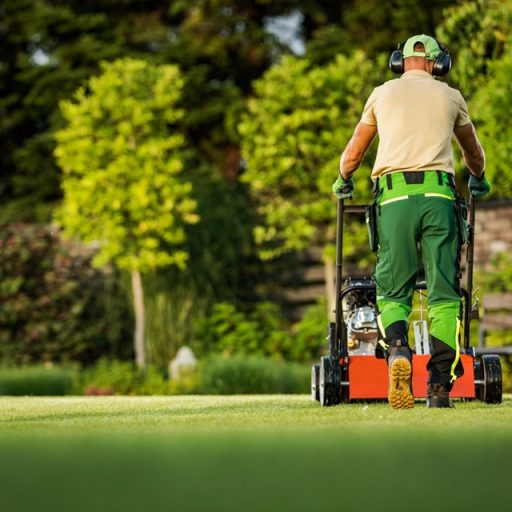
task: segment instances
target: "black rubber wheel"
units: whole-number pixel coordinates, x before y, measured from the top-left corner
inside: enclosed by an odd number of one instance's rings
[[[316,401],[320,401],[320,396],[319,392],[320,386],[319,382],[320,374],[320,364],[313,364],[311,371],[311,396],[312,400]]]
[[[338,361],[336,359],[329,356],[321,357],[319,381],[319,401],[322,406],[329,406],[336,405],[341,403],[341,368]]]
[[[502,375],[501,360],[498,355],[490,354],[486,354],[482,356],[480,361],[475,363],[475,379],[481,382],[476,387],[476,394],[478,399],[489,404],[497,404],[502,403]]]
[[[484,388],[483,383],[483,379],[481,361],[475,358],[474,363],[474,367],[475,389],[475,398],[480,401],[484,401],[483,396],[483,392]]]

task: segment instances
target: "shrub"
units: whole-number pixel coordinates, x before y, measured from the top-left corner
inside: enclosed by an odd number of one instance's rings
[[[327,345],[326,339],[328,328],[328,321],[326,301],[321,299],[318,303],[307,308],[301,321],[294,325],[292,330],[295,335],[293,344],[290,349],[291,360],[307,362],[316,359],[320,356],[321,352]]]
[[[199,355],[221,354],[225,355],[248,354],[299,362],[310,361],[319,355],[321,347],[325,345],[325,338],[327,330],[327,318],[325,304],[322,302],[308,309],[304,318],[293,327],[284,319],[277,305],[267,302],[263,302],[256,305],[254,309],[247,313],[236,309],[233,304],[221,303],[214,305],[210,314],[199,321],[195,333],[195,339],[192,345],[194,352]]]
[[[91,261],[94,250],[62,243],[56,231],[50,227],[30,225],[7,225],[0,230],[0,359],[5,363],[17,365],[51,361],[55,362],[70,361],[89,363],[106,354],[118,356],[126,354],[122,339],[127,339],[128,306],[120,297],[119,282],[114,275],[92,268]]]
[[[201,363],[199,378],[199,389],[202,394],[237,394],[304,393],[308,391],[310,374],[309,368],[293,363],[285,363],[262,357],[254,356],[235,355],[231,357],[213,357]]]
[[[195,336],[195,340],[192,344],[193,351],[199,355],[219,354],[230,355],[238,353],[251,354],[277,358],[284,357],[288,354],[291,343],[291,334],[283,330],[285,326],[277,306],[271,303],[266,302],[257,304],[253,311],[247,313],[237,310],[233,304],[227,303],[219,303],[214,305],[209,315],[198,321]]]
[[[166,395],[189,394],[197,391],[197,380],[195,372],[186,375],[178,381],[169,381],[165,372],[153,367],[148,367],[145,372],[131,362],[115,361],[102,359],[93,367],[83,370],[79,376],[74,389],[78,394],[95,395]]]
[[[0,368],[0,395],[22,396],[26,395],[43,396],[58,396],[70,394],[72,390],[72,379],[71,372],[65,369],[61,368],[29,367],[23,367],[19,368]]]
[[[83,370],[80,377],[80,381],[78,385],[78,391],[85,394],[115,394],[126,395],[137,394],[136,392],[142,385],[144,381],[144,375],[143,371],[130,362],[114,361],[102,359],[93,367]]]

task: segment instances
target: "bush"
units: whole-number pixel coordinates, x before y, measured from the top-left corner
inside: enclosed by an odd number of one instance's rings
[[[20,368],[0,368],[0,395],[23,396],[27,395],[42,396],[60,396],[72,393],[72,386],[73,382],[71,372],[62,368],[28,367],[22,367]]]
[[[102,359],[93,367],[83,370],[78,387],[78,392],[89,395],[104,394],[129,395],[150,394],[167,394],[166,381],[162,376],[158,375],[153,368],[148,368],[147,375],[132,362],[114,361]],[[150,387],[154,393],[141,392],[145,388],[148,392]]]
[[[291,347],[291,360],[305,362],[309,362],[319,358],[322,351],[327,345],[326,337],[328,330],[328,320],[326,301],[321,299],[318,303],[307,308],[301,321],[294,325],[292,329],[294,335],[294,341]]]
[[[73,361],[88,364],[105,355],[125,356],[128,352],[121,341],[128,339],[127,332],[130,319],[129,306],[121,297],[119,281],[114,274],[99,271],[91,266],[93,250],[61,242],[55,229],[43,226],[10,225],[1,227],[0,234],[0,358],[4,363],[19,365],[43,362],[62,362]]]
[[[146,373],[131,362],[115,361],[102,359],[94,366],[82,371],[75,385],[75,390],[78,394],[95,395],[166,395],[189,394],[197,390],[195,373],[188,375],[178,381],[169,381],[165,372],[161,371],[154,367],[147,367]]]
[[[192,344],[193,352],[199,355],[220,354],[227,356],[237,353],[252,354],[276,358],[284,357],[288,354],[291,343],[290,333],[285,331],[283,322],[277,306],[271,303],[258,303],[255,308],[249,313],[237,310],[233,304],[227,303],[219,303],[214,305],[209,315],[198,321],[195,336],[195,340]]]
[[[309,390],[310,368],[292,363],[286,363],[256,356],[249,356],[238,355],[227,358],[216,356],[201,363],[199,378],[199,391],[204,394],[218,394],[222,395],[237,394],[305,393]]]
[[[310,368],[294,363],[286,363],[258,356],[247,356],[239,354],[231,357],[215,356],[203,360],[195,370],[185,374],[179,381],[169,381],[164,373],[150,367],[145,373],[132,363],[116,361],[102,360],[92,368],[82,371],[75,388],[77,393],[89,395],[161,395],[198,394],[239,394],[306,393],[309,389]]]
[[[199,355],[221,354],[225,356],[237,354],[248,354],[290,361],[302,362],[309,361],[317,357],[325,343],[327,328],[326,306],[323,302],[309,308],[303,319],[292,327],[284,319],[277,305],[267,302],[263,302],[256,305],[254,309],[247,313],[236,309],[233,304],[221,303],[214,305],[210,314],[198,322],[192,347],[195,353]]]

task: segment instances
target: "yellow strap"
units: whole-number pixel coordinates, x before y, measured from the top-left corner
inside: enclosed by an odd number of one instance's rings
[[[447,199],[452,200],[454,200],[455,199],[451,196],[445,194],[437,193],[425,193],[424,196],[427,197],[438,197]]]
[[[458,362],[459,362],[460,356],[459,335],[461,324],[460,320],[457,317],[456,322],[455,346],[456,348],[456,355],[450,371],[451,375],[451,381],[452,383],[456,380],[455,369]]]
[[[405,196],[400,196],[395,198],[389,199],[380,203],[380,206],[383,206],[389,203],[390,203],[407,199],[410,197],[407,195]]]
[[[380,313],[377,317],[377,322],[380,330],[383,336],[386,336],[386,334],[384,326],[382,322],[381,314]]]

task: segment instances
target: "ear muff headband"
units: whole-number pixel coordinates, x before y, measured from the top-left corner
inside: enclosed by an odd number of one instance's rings
[[[448,49],[444,45],[434,38],[440,49],[441,53],[437,56],[435,60],[432,74],[435,76],[443,76],[447,74],[451,68],[452,64],[451,56],[449,54]],[[389,61],[389,67],[395,74],[402,74],[404,71],[404,64],[403,51],[406,41],[404,41],[398,44],[397,49],[392,52]]]

